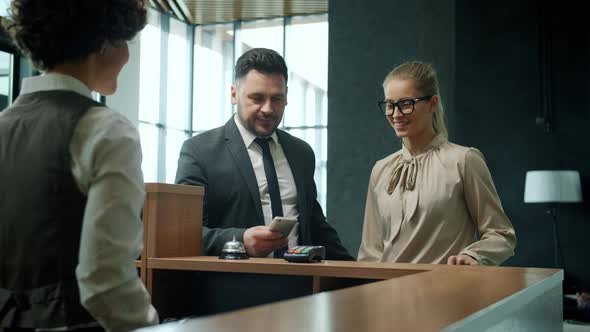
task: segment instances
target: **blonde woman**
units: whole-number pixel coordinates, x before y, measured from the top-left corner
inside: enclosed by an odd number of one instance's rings
[[[482,153],[476,149],[461,146],[448,142],[437,76],[431,65],[418,62],[407,62],[397,67],[386,76],[383,84],[385,99],[378,103],[387,120],[403,143],[402,149],[374,164],[370,179],[365,212],[362,241],[358,255],[358,261],[424,263],[442,263],[462,265],[498,265],[514,254],[516,239],[513,226],[504,212]]]

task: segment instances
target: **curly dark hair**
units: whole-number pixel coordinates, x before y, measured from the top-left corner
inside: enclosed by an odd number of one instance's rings
[[[9,18],[3,21],[4,26],[18,48],[31,59],[32,63],[40,70],[49,70],[60,64],[72,61],[82,60],[91,54],[99,50],[105,42],[116,43],[131,40],[146,25],[146,17],[145,0],[12,0]]]

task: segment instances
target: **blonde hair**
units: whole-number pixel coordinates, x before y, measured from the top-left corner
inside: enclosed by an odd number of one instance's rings
[[[398,66],[389,73],[384,79],[383,86],[385,89],[386,84],[393,79],[404,80],[413,80],[416,84],[417,90],[426,95],[437,95],[439,99],[438,101],[437,108],[433,114],[432,123],[433,129],[435,133],[442,136],[446,139],[448,139],[448,132],[446,124],[443,106],[440,94],[439,85],[437,75],[432,65],[416,61],[412,61],[410,62],[406,62]]]

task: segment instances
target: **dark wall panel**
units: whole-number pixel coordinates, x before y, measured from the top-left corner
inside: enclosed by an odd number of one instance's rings
[[[454,9],[450,1],[443,4],[437,1],[402,1],[381,0],[369,1],[334,0],[329,3],[330,12],[329,63],[328,166],[328,194],[327,201],[328,219],[338,230],[344,243],[353,255],[357,253],[360,242],[368,179],[374,163],[399,149],[400,144],[384,116],[379,114],[376,102],[383,99],[382,81],[386,74],[397,65],[405,61],[417,59],[433,63],[439,70],[444,89],[443,96],[448,96],[448,103],[452,102],[452,85],[454,38]]]
[[[543,204],[524,204],[523,199],[526,170],[551,169],[574,169],[581,172],[586,204],[565,204],[558,206],[558,223],[567,282],[566,286],[578,284],[590,288],[590,251],[587,245],[590,232],[588,194],[588,182],[590,178],[590,167],[588,130],[590,110],[589,95],[589,66],[590,29],[581,25],[581,7],[568,2],[542,7],[535,1],[505,1],[489,3],[458,0],[456,7],[456,116],[452,118],[455,129],[453,137],[457,143],[479,147],[485,155],[504,206],[517,231],[518,243],[516,254],[505,265],[549,267],[554,266],[551,216],[546,214],[547,206]],[[541,115],[542,103],[541,86],[543,59],[541,53],[544,43],[549,44],[550,56],[547,60],[549,74],[550,98],[553,114],[553,131],[549,133],[534,120]]]
[[[517,255],[506,263],[539,266],[551,255],[552,242],[549,223],[539,223],[538,208],[523,204],[524,183],[526,171],[539,165],[543,168],[556,168],[557,164],[545,166],[546,150],[554,151],[554,143],[534,121],[540,112],[539,33],[537,10],[529,11],[530,1],[517,2],[503,1],[494,7],[487,3],[478,3],[479,6],[467,1],[458,1],[456,21],[457,26],[456,115],[453,119],[454,130],[452,137],[459,144],[477,147],[484,153],[505,210],[515,226],[518,240]],[[526,262],[521,259],[528,257]]]
[[[372,1],[330,0],[329,110],[328,193],[327,199],[329,220],[335,225],[348,249],[353,253],[357,252],[360,241],[368,178],[374,162],[399,149],[399,143],[384,118],[376,112],[375,101],[382,98],[381,80],[395,64],[414,58],[433,63],[439,71],[450,131],[450,139],[458,144],[477,147],[484,153],[505,209],[515,226],[518,238],[517,253],[505,265],[546,267],[553,266],[553,249],[551,220],[544,205],[523,203],[525,174],[527,170],[544,169],[575,169],[580,171],[585,202],[581,204],[565,204],[558,207],[558,223],[568,284],[590,288],[590,250],[587,245],[590,238],[590,151],[588,134],[590,119],[590,33],[580,5],[570,0],[543,7],[534,0],[487,2],[462,0],[438,2],[434,1]],[[541,114],[542,38],[550,43],[550,94],[554,116],[554,132],[548,133],[534,121]]]

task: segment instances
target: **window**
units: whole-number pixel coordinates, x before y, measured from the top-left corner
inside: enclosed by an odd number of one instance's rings
[[[223,125],[230,117],[233,112],[232,106],[229,101],[233,79],[234,29],[234,24],[200,26],[195,28],[195,44],[193,110],[192,125],[194,134]]]
[[[170,183],[174,183],[180,149],[183,143],[188,137],[188,133],[192,129],[188,126],[191,109],[191,104],[189,88],[191,77],[189,67],[190,66],[189,59],[193,54],[188,52],[191,47],[189,34],[192,34],[192,28],[181,22],[176,20],[170,20],[170,26],[168,37],[168,46],[166,88],[166,106],[164,111],[165,115],[165,145],[166,149],[165,156],[165,182]]]
[[[236,41],[235,39],[236,49],[236,59],[251,48],[260,47],[272,49],[284,56],[284,39],[285,19],[279,18],[281,19],[261,20],[244,22],[237,26]]]
[[[4,17],[8,16],[8,9],[10,6],[10,1],[8,0],[0,0],[0,16]]]
[[[326,189],[327,135],[327,86],[328,30],[327,15],[315,15],[265,20],[248,21],[192,27],[151,10],[149,24],[141,34],[140,104],[139,127],[144,153],[143,171],[146,182],[174,182],[179,152],[182,143],[189,137],[223,125],[235,111],[230,102],[231,87],[235,62],[240,55],[253,47],[264,47],[274,49],[285,57],[289,70],[289,102],[280,128],[306,141],[314,150],[316,157],[316,169],[315,176],[320,204],[325,208]]]
[[[141,34],[140,68],[139,129],[142,145],[143,159],[142,166],[145,182],[174,182],[180,148],[192,131],[189,125],[191,98],[190,86],[192,82],[191,70],[192,62],[192,27],[170,17],[150,10],[148,16],[148,24]]]
[[[18,74],[19,61],[18,52],[14,46],[8,35],[3,28],[0,28],[0,55],[0,112],[10,105],[18,93],[18,86],[14,86],[19,80]],[[0,19],[8,16],[8,10],[10,6],[10,0],[0,0]]]
[[[326,15],[292,17],[286,25],[285,42],[285,57],[289,70],[289,90],[288,99],[289,103],[285,111],[282,125],[283,129],[307,142],[314,149],[316,160],[315,181],[317,186],[318,200],[325,210],[327,179],[327,96],[328,64],[328,24]]]
[[[160,45],[161,41],[160,15],[151,9],[148,13],[148,24],[141,33],[140,38],[140,75],[139,122],[138,129],[140,134],[143,158],[142,167],[145,182],[158,182],[158,161],[160,114],[160,63],[161,49]]]
[[[9,106],[12,100],[13,94],[13,55],[6,52],[0,51],[0,111],[4,110],[5,108]]]

